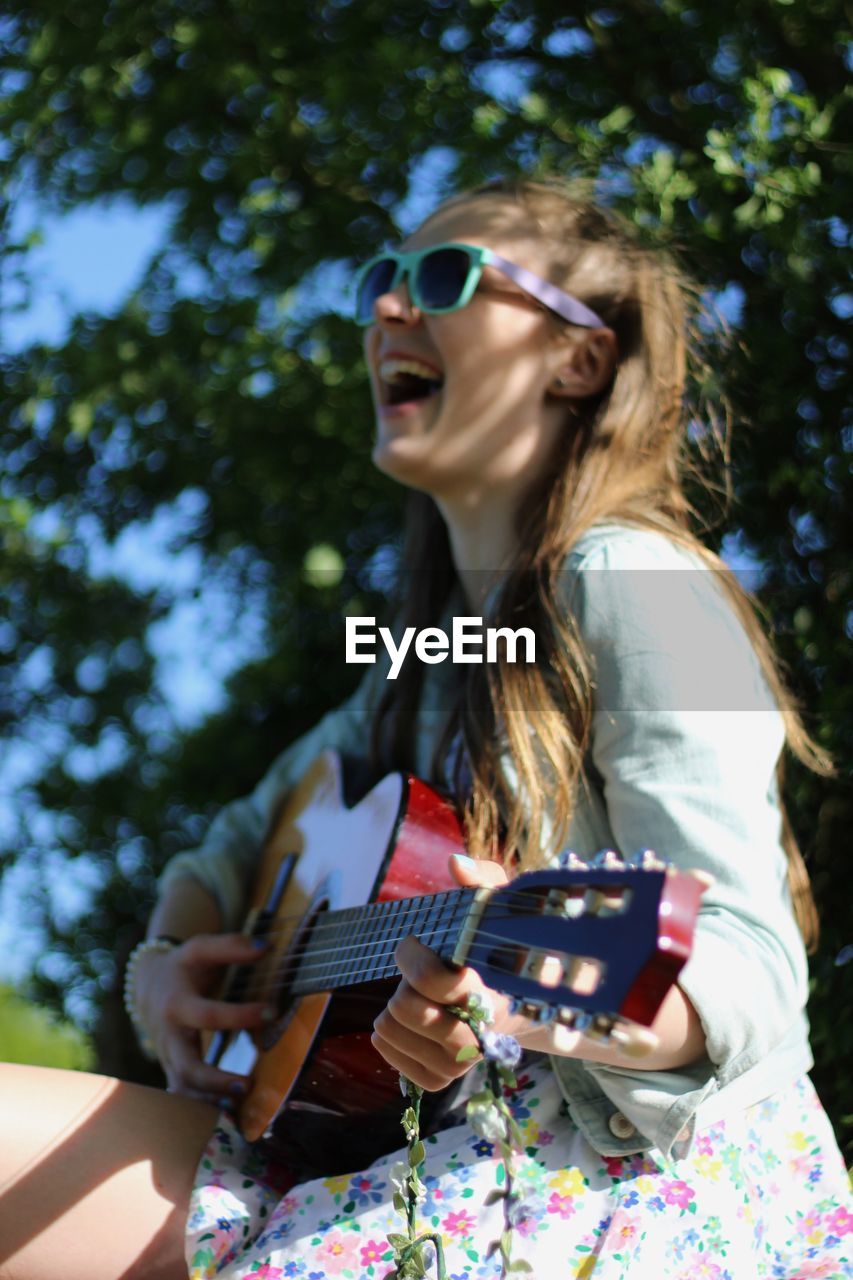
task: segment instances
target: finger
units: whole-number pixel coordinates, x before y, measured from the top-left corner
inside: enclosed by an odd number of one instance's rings
[[[395,950],[395,961],[403,976],[421,995],[440,1004],[462,1004],[470,993],[481,992],[485,989],[478,975],[470,968],[452,970],[412,935],[402,941]]]
[[[177,1092],[203,1094],[215,1100],[228,1096],[238,1099],[246,1094],[250,1084],[247,1078],[236,1073],[225,1071],[211,1064],[206,1063],[199,1057],[198,1046],[194,1037],[173,1036],[168,1046],[168,1065],[166,1069],[167,1078],[171,1087]]]
[[[374,1022],[374,1034],[387,1046],[397,1054],[419,1062],[424,1069],[432,1073],[436,1078],[451,1079],[464,1075],[475,1059],[457,1062],[458,1049],[463,1045],[451,1046],[448,1042],[437,1041],[421,1035],[394,1021],[385,1010]],[[464,1041],[466,1046],[471,1041]]]
[[[399,1050],[396,1046],[385,1041],[375,1030],[370,1041],[390,1066],[401,1073],[414,1083],[429,1091],[438,1091],[458,1077],[459,1071],[443,1073],[432,1069],[421,1061]]]
[[[441,1006],[425,1000],[404,982],[400,986],[385,1008],[373,1023],[387,1041],[406,1041],[413,1049],[415,1040],[421,1041],[424,1046],[439,1046],[441,1054],[453,1060],[460,1049],[477,1043],[473,1032],[462,1022]]]
[[[221,1110],[233,1110],[239,1101],[239,1097],[221,1093],[214,1093],[195,1089],[183,1084],[176,1078],[174,1083],[168,1083],[166,1091],[184,1097],[208,1103],[216,1106]]]
[[[207,999],[201,996],[185,993],[181,998],[176,1009],[170,1013],[172,1021],[195,1030],[215,1031],[220,1030],[224,1031],[257,1029],[275,1018],[275,1010],[263,1002],[251,1002],[241,1003]]]
[[[495,887],[508,882],[508,876],[503,866],[496,862],[484,859],[471,859],[467,855],[453,854],[449,860],[450,869],[459,884],[465,887]]]
[[[226,934],[199,934],[189,939],[177,949],[178,960],[185,966],[208,965],[221,965],[250,963],[264,955],[269,943],[262,939],[254,939],[242,933],[230,933]]]

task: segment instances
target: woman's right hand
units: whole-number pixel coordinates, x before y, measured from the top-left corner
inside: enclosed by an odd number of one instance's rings
[[[265,1002],[232,1003],[210,996],[220,986],[226,966],[255,964],[265,952],[242,933],[219,934],[198,934],[168,952],[152,951],[138,957],[134,985],[138,1015],[152,1041],[164,1071],[169,1091],[218,1103],[226,1096],[237,1098],[246,1091],[246,1078],[203,1062],[200,1033],[260,1028],[272,1015]]]

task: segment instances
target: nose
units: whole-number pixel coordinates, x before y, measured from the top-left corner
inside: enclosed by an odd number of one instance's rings
[[[373,305],[374,319],[377,324],[392,326],[402,324],[411,326],[417,324],[420,319],[420,310],[412,304],[407,285],[405,280],[401,280],[395,288],[384,293],[377,297]]]

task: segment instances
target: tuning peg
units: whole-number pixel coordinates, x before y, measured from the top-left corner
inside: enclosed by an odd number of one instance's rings
[[[610,870],[620,870],[624,869],[625,865],[619,854],[612,850],[607,849],[597,852],[592,861],[592,865],[598,868],[602,868]]]
[[[560,854],[558,860],[559,866],[564,869],[575,870],[581,870],[586,868],[587,864],[571,850],[567,850]]]
[[[608,1042],[614,1023],[614,1019],[606,1015],[599,1014],[592,1017],[585,1033],[588,1038],[602,1042]]]
[[[569,1027],[574,1027],[577,1015],[579,1011],[571,1006],[560,1006],[557,1012],[557,1020],[563,1025]]]
[[[545,1025],[553,1021],[557,1016],[557,1011],[555,1007],[546,1003],[532,1000],[521,1003],[520,1011],[524,1016],[540,1025]]]
[[[627,866],[634,869],[640,869],[645,871],[666,870],[666,864],[658,858],[655,852],[650,849],[643,849],[631,855],[627,861]]]

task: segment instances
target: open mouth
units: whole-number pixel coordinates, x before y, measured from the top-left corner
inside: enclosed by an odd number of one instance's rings
[[[425,363],[413,358],[390,357],[382,360],[379,366],[379,376],[381,384],[383,403],[394,407],[426,400],[437,393],[443,386],[444,380],[438,371]]]

